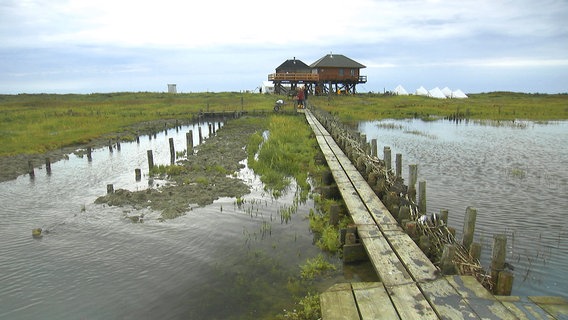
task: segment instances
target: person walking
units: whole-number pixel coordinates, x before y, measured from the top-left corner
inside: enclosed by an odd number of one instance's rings
[[[305,99],[304,92],[304,87],[301,87],[298,91],[297,96],[298,104],[298,108],[301,109],[303,108],[304,104],[304,97]]]

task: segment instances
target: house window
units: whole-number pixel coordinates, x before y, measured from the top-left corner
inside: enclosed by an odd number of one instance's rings
[[[338,72],[339,76],[344,76],[344,69],[339,69]]]
[[[350,75],[353,76],[355,76],[355,69],[351,69],[350,71]]]

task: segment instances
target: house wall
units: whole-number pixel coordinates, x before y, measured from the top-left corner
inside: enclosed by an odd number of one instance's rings
[[[327,80],[332,80],[336,81],[345,80],[351,80],[356,81],[359,79],[360,69],[354,68],[334,68],[327,67],[323,68],[317,68],[317,74],[319,75],[319,79],[324,81]]]

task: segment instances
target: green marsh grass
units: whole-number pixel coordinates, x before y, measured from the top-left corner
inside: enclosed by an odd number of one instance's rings
[[[126,133],[133,137],[137,134],[129,131],[134,124],[155,120],[170,119],[190,119],[200,111],[272,111],[275,96],[244,93],[205,93],[175,94],[139,92],[141,93],[119,93],[76,95],[34,94],[8,95],[0,95],[0,145],[2,145],[0,156],[22,154],[37,154],[67,146],[84,144],[108,134],[117,133]]]
[[[258,174],[268,190],[277,198],[289,186],[293,178],[296,182],[300,191],[300,199],[305,200],[311,187],[308,178],[309,173],[316,174],[322,169],[315,164],[315,159],[317,142],[311,135],[311,130],[302,116],[273,115],[268,118],[268,137],[265,141],[260,132],[249,138],[248,155],[248,165]]]

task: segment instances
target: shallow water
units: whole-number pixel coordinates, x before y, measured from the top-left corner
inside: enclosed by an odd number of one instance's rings
[[[483,244],[482,264],[488,268],[494,234],[504,233],[508,236],[508,246],[507,261],[515,267],[513,295],[552,295],[568,297],[568,227],[566,223],[568,215],[568,122],[537,123],[528,121],[504,122],[465,122],[457,123],[443,120],[427,122],[420,120],[385,120],[359,123],[358,130],[367,135],[367,140],[378,139],[379,157],[383,158],[383,146],[391,146],[393,165],[396,153],[401,153],[403,160],[403,178],[408,179],[408,164],[418,164],[418,179],[427,183],[427,207],[429,213],[437,212],[441,209],[450,209],[449,224],[457,229],[458,237],[461,238],[465,208],[471,205],[477,209],[475,240]]]
[[[194,130],[194,145],[198,144],[196,125],[160,133],[153,137],[142,137],[140,143],[122,143],[120,151],[109,152],[108,148],[94,150],[92,162],[72,154],[68,159],[52,164],[52,175],[47,175],[44,169],[36,169],[34,180],[26,175],[0,184],[0,319],[222,319],[257,318],[265,314],[274,314],[291,303],[291,293],[285,289],[291,279],[299,275],[299,265],[318,252],[305,219],[313,205],[311,201],[299,205],[297,212],[288,223],[281,223],[278,209],[292,205],[293,191],[276,200],[264,192],[260,181],[246,168],[238,176],[254,187],[241,207],[236,206],[235,199],[222,198],[206,208],[195,207],[179,218],[158,223],[159,213],[145,209],[145,223],[132,224],[124,215],[141,213],[128,208],[110,207],[93,203],[96,198],[105,194],[107,184],[114,184],[115,189],[141,190],[163,182],[149,181],[145,173],[141,181],[135,181],[134,169],[139,168],[147,174],[147,150],[153,150],[155,164],[168,164],[170,160],[168,139],[173,136],[177,151],[185,150],[185,131]],[[41,227],[50,232],[39,239],[32,238],[31,229]],[[202,124],[204,136],[208,134],[207,124]]]

